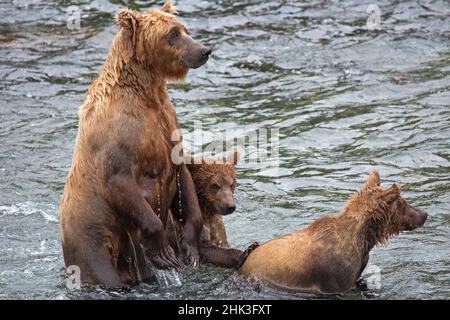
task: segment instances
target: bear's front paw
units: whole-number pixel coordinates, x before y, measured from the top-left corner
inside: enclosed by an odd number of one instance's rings
[[[192,245],[186,241],[183,241],[181,246],[181,250],[184,262],[194,268],[197,268],[199,265],[199,259],[200,261],[199,252],[197,246]]]
[[[159,269],[173,269],[177,271],[181,271],[181,267],[173,249],[172,249],[170,245],[165,245],[163,249],[157,252],[152,252],[148,254],[148,257],[153,265],[155,267]]]

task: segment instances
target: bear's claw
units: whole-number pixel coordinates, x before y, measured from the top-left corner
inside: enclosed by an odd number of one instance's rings
[[[189,265],[194,269],[198,267],[199,263],[199,255],[198,250],[197,250],[193,247],[188,245],[185,243],[183,243],[182,248],[183,255],[185,263]]]
[[[150,260],[155,267],[159,269],[173,269],[177,271],[181,271],[181,267],[177,258],[173,250],[170,246],[167,246],[166,248],[155,254],[151,256]]]

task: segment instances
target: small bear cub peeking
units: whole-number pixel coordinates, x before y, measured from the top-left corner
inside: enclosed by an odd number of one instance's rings
[[[242,253],[240,250],[231,248],[228,242],[225,227],[221,216],[233,213],[236,209],[236,205],[234,195],[236,184],[236,171],[235,166],[239,160],[240,156],[239,151],[235,151],[222,158],[217,158],[207,157],[197,158],[189,156],[185,156],[185,163],[193,179],[204,222],[199,245],[201,260],[205,262],[228,268],[237,267],[237,263]],[[167,233],[173,248],[177,248],[178,244],[182,238],[183,230],[181,221],[182,217],[176,212],[172,212],[173,222],[168,224],[168,229]]]

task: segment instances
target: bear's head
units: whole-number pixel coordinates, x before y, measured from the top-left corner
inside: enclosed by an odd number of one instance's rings
[[[239,160],[239,151],[234,151],[224,158],[193,158],[191,157],[187,158],[186,164],[192,176],[196,189],[201,209],[204,215],[209,215],[218,214],[225,215],[233,213],[236,209],[236,205],[234,195],[236,184],[236,179],[235,166]]]
[[[401,232],[401,231],[412,230],[423,226],[427,218],[427,214],[419,209],[410,205],[407,201],[401,194],[399,185],[395,184],[386,189],[381,186],[380,177],[377,171],[373,171],[368,178],[361,190],[352,198],[344,209],[344,214],[352,217],[355,221],[359,221],[363,230],[363,234],[367,237],[369,246],[385,242],[388,238]]]
[[[167,79],[178,80],[185,77],[189,68],[197,68],[203,65],[208,59],[212,50],[191,38],[187,29],[174,15],[175,9],[170,0],[159,10],[153,9],[141,13],[127,8],[120,9],[116,14],[115,21],[121,28],[116,40],[119,44],[119,50],[125,64],[132,62],[138,63],[140,67],[150,69],[155,73]]]

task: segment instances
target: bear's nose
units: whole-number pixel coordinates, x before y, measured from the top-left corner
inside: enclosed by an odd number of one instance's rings
[[[205,48],[201,50],[201,52],[202,56],[207,57],[212,53],[212,50],[209,48]]]
[[[227,206],[227,207],[225,211],[225,214],[230,214],[234,212],[236,208],[236,206],[234,205],[231,205]]]
[[[423,220],[422,225],[423,225],[427,219],[428,217],[428,213],[424,212],[422,212],[423,216],[422,217],[422,222]]]

